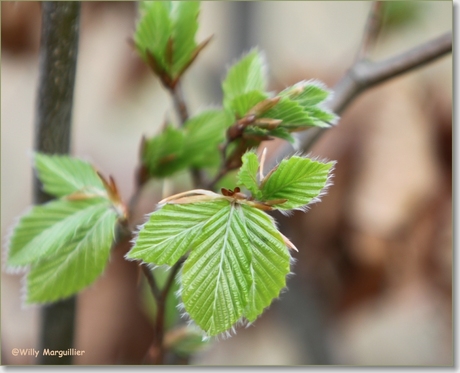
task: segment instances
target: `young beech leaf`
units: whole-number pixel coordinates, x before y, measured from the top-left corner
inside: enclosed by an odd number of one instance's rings
[[[233,109],[232,103],[237,97],[253,91],[264,92],[266,88],[266,80],[264,63],[260,53],[255,49],[247,54],[229,69],[227,75],[222,84],[224,96],[224,107],[228,109]],[[257,103],[256,101],[253,106]]]
[[[9,242],[9,247],[7,265],[12,267],[28,265],[42,259],[50,256],[61,251],[74,236],[76,231],[87,226],[89,222],[94,223],[94,219],[102,209],[106,210],[110,208],[110,202],[106,199],[98,197],[79,200],[66,200],[64,199],[52,201],[46,204],[33,207],[28,214],[24,215],[14,229]]]
[[[174,1],[172,3],[171,16],[173,25],[172,29],[173,49],[173,58],[172,75],[175,76],[188,64],[196,47],[195,36],[198,29],[198,17],[200,10],[200,2],[196,1]]]
[[[250,109],[254,107],[258,103],[268,98],[268,95],[260,91],[254,90],[237,96],[228,103],[229,109],[233,111],[236,115],[236,116],[240,118],[246,115]]]
[[[207,42],[197,46],[195,38],[198,27],[198,17],[200,9],[200,2],[192,1],[152,1],[150,2],[141,2],[141,16],[134,35],[134,42],[141,56],[153,69],[156,74],[171,86],[176,79],[180,77],[185,70],[193,61]]]
[[[215,214],[222,208],[223,201],[210,201],[197,204],[166,204],[160,209],[152,213],[149,219],[142,227],[135,242],[134,246],[126,256],[130,259],[141,259],[145,262],[160,265],[166,264],[172,266],[190,249],[190,245],[194,242],[196,236],[199,235],[203,225]]]
[[[233,123],[234,119],[233,115],[227,111],[223,110],[207,110],[189,119],[184,125],[185,132],[184,151],[183,156],[188,162],[190,166],[197,167],[204,167],[213,165],[219,162],[219,146],[224,140],[226,129]]]
[[[261,193],[259,189],[259,185],[257,179],[257,174],[259,167],[259,162],[257,156],[254,152],[250,151],[245,153],[242,158],[242,165],[237,175],[238,180],[237,184],[246,187],[252,194],[256,199],[260,199]]]
[[[62,240],[55,236],[55,244],[59,244],[58,250],[53,254],[33,263],[27,277],[27,284],[26,303],[47,303],[68,297],[78,292],[95,281],[105,269],[108,259],[114,235],[115,223],[118,215],[106,202],[95,205],[91,215],[79,224],[73,226],[72,234]]]
[[[184,132],[169,125],[168,125],[161,134],[153,137],[146,142],[142,156],[143,163],[146,165],[151,176],[163,177],[168,176],[188,166],[188,162],[186,158],[182,156],[184,152],[184,145],[185,139]]]
[[[71,194],[75,192],[86,192],[89,194],[105,194],[104,186],[94,167],[89,163],[72,157],[60,155],[48,155],[36,153],[34,159],[38,177],[43,184],[43,188],[46,192],[55,196],[60,197]]]
[[[283,160],[277,167],[265,177],[261,184],[262,201],[279,200],[287,200],[283,203],[273,205],[274,208],[282,210],[303,209],[311,202],[316,202],[327,186],[329,176],[335,162],[324,163],[307,158],[296,156]]]
[[[280,93],[281,96],[286,96],[298,102],[303,107],[307,107],[314,106],[325,101],[332,93],[326,88],[324,84],[318,81],[302,81],[297,83],[292,86],[287,88]]]
[[[221,209],[208,220],[195,240],[192,250],[184,265],[181,278],[182,288],[181,294],[185,309],[195,323],[209,335],[213,336],[228,330],[244,316],[250,321],[254,321],[264,308],[270,304],[273,298],[278,296],[285,284],[285,277],[289,273],[290,257],[282,237],[267,214],[247,205],[225,201]]]
[[[135,44],[142,58],[147,62],[149,61],[147,55],[149,52],[164,71],[167,65],[165,53],[167,44],[172,32],[172,23],[169,14],[171,4],[168,2],[156,1],[152,1],[142,7],[142,12],[140,20],[137,24],[134,39]]]
[[[287,97],[282,97],[278,104],[269,110],[263,113],[263,117],[277,119],[282,121],[281,126],[290,130],[294,130],[301,127],[313,126],[315,122],[310,116],[302,107],[298,102],[291,99]]]

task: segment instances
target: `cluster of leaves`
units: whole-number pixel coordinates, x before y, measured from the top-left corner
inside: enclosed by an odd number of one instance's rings
[[[333,162],[325,163],[297,156],[284,160],[259,181],[257,175],[260,166],[255,152],[248,152],[243,157],[243,165],[238,175],[239,185],[248,189],[253,195],[245,196],[237,186],[234,191],[224,190],[222,195],[209,191],[197,190],[170,197],[159,203],[161,208],[151,214],[148,221],[143,225],[127,258],[157,265],[173,266],[183,255],[188,255],[181,274],[180,291],[185,310],[192,320],[204,331],[211,336],[227,331],[240,321],[253,322],[282,290],[285,286],[286,276],[290,270],[290,257],[287,247],[294,247],[277,229],[274,220],[262,210],[283,210],[302,209],[321,195],[327,185]]]
[[[73,295],[92,283],[105,269],[114,237],[116,222],[125,218],[125,209],[119,198],[116,187],[112,179],[106,182],[88,162],[64,156],[38,154],[34,155],[36,170],[46,192],[58,198],[43,205],[35,206],[19,220],[13,231],[8,244],[7,267],[12,268],[30,267],[26,283],[26,303],[45,303],[55,301]]]
[[[203,112],[187,120],[180,129],[168,123],[161,133],[146,140],[141,153],[141,160],[148,177],[166,177],[185,169],[211,168],[215,170],[219,162],[219,154],[225,148],[226,170],[235,169],[241,165],[241,157],[248,149],[258,146],[261,141],[277,137],[294,143],[292,133],[313,126],[325,127],[337,120],[337,116],[322,106],[331,93],[321,83],[314,81],[302,81],[274,96],[267,91],[266,68],[262,54],[256,48],[244,56],[230,68],[222,84],[223,94],[223,108]],[[141,57],[145,60],[167,88],[173,88],[180,78],[209,40],[197,46],[195,38],[198,27],[199,2],[146,1],[140,3],[141,14],[134,36],[134,40]]]

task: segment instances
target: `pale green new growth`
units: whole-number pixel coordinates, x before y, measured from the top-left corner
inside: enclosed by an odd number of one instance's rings
[[[196,45],[195,37],[198,27],[198,18],[200,7],[200,3],[195,1],[152,1],[150,2],[141,2],[141,16],[136,28],[134,36],[134,42],[141,56],[154,70],[161,78],[164,73],[172,81],[180,76],[200,51],[200,47]]]
[[[253,196],[259,199],[261,196],[257,179],[257,174],[259,167],[259,162],[257,156],[254,152],[246,152],[242,158],[242,165],[239,172],[237,176],[238,180],[238,185],[244,186],[251,192]]]
[[[264,68],[264,64],[259,52],[257,50],[253,50],[245,56],[230,68],[225,79],[222,84],[222,87],[224,95],[224,107],[235,111],[234,100],[241,96],[250,92],[257,91],[262,95],[266,87],[266,80]]]
[[[33,207],[29,213],[21,218],[13,233],[10,242],[7,262],[9,266],[23,266],[34,262],[39,259],[49,256],[58,252],[65,243],[73,238],[75,231],[86,225],[88,221],[92,221],[95,215],[100,209],[102,204],[106,209],[110,206],[104,198],[94,198],[77,201],[59,200],[50,202],[46,204]]]
[[[173,266],[181,257],[188,254],[183,267],[181,281],[181,294],[185,309],[193,321],[209,335],[215,335],[228,331],[240,320],[254,321],[280,292],[285,285],[285,279],[289,271],[290,256],[286,246],[295,247],[277,229],[271,217],[261,210],[279,209],[284,210],[303,208],[324,192],[333,163],[324,163],[297,156],[282,161],[280,165],[269,173],[260,184],[256,178],[260,165],[256,155],[253,151],[243,154],[242,165],[237,176],[238,185],[246,187],[253,195],[246,197],[237,191],[226,191],[225,196],[202,190],[196,190],[168,197],[164,206],[150,215],[149,219],[140,230],[134,246],[126,257],[130,259],[139,259],[152,264]]]
[[[60,197],[71,194],[75,192],[86,192],[89,194],[105,193],[103,184],[96,171],[90,163],[77,159],[61,155],[48,155],[36,153],[34,157],[38,177],[43,184],[43,188],[46,192],[55,196]]]
[[[282,210],[302,209],[308,204],[312,202],[322,194],[323,190],[327,185],[330,172],[335,162],[322,163],[308,158],[294,156],[282,161],[273,173],[269,174],[261,183],[262,200],[266,201],[273,200],[281,200],[286,199],[287,201],[283,203],[273,205],[273,207]]]
[[[91,216],[79,225],[73,226],[73,233],[64,240],[60,240],[58,250],[52,255],[32,264],[31,269],[27,277],[27,303],[42,303],[55,301],[69,296],[78,292],[95,281],[103,271],[107,264],[112,243],[114,236],[115,224],[118,214],[104,202],[94,206]]]
[[[157,211],[151,214],[149,219],[145,224],[140,231],[135,244],[131,251],[127,254],[127,258],[134,259],[141,259],[145,262],[152,263],[159,265],[167,264],[171,266],[175,264],[181,256],[185,254],[194,240],[210,217],[218,212],[226,201],[213,201],[196,204],[167,204]]]
[[[122,210],[114,185],[104,185],[94,168],[89,163],[66,156],[53,156],[42,154],[35,154],[35,164],[39,177],[46,191],[61,198],[42,205],[35,206],[19,220],[13,231],[8,244],[7,266],[11,268],[27,266],[31,268],[27,278],[26,301],[30,303],[42,303],[51,302],[74,294],[93,282],[102,272],[106,266],[110,250],[114,237],[115,224]]]

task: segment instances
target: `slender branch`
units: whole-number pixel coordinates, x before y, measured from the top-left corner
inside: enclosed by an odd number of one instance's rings
[[[383,5],[382,1],[375,1],[371,3],[371,7],[363,35],[362,41],[359,49],[357,55],[357,61],[363,60],[367,58],[375,44],[378,35],[381,28],[382,13]]]
[[[187,121],[189,117],[187,105],[184,97],[180,82],[177,82],[173,87],[169,88],[169,90],[173,99],[174,104],[176,111],[178,114],[182,125]]]
[[[79,35],[80,2],[43,2],[42,7],[42,24],[40,54],[40,71],[35,128],[35,149],[41,152],[67,154],[70,149],[71,119]],[[43,307],[41,314],[41,351],[45,348],[52,350],[64,350],[73,347],[76,298],[72,297]],[[43,192],[39,180],[34,176],[33,192],[34,196],[34,203],[39,204],[49,201],[52,197]],[[72,364],[72,356],[64,356],[60,358],[55,356],[41,355],[40,364]]]
[[[186,257],[184,256],[172,267],[165,285],[160,292],[156,284],[152,273],[148,267],[142,265],[143,271],[147,278],[157,305],[154,332],[154,338],[151,346],[149,352],[150,357],[153,364],[158,365],[164,364],[165,360],[165,354],[166,350],[164,341],[165,331],[166,303],[168,295],[169,295],[176,276],[181,267],[184,262]]]
[[[141,264],[140,266],[146,278],[152,294],[154,298],[157,302],[161,299],[162,295],[162,293],[158,286],[154,277],[152,271],[147,265]]]
[[[425,65],[451,52],[452,50],[452,33],[447,33],[441,36],[388,59],[378,62],[360,61],[356,62],[340,81],[333,87],[334,96],[328,106],[330,110],[338,114],[343,112],[359,94],[381,83]],[[328,128],[315,128],[299,133],[299,140],[302,148],[306,153],[311,147]],[[283,145],[270,157],[269,168],[275,167],[276,162],[292,153],[291,145]]]

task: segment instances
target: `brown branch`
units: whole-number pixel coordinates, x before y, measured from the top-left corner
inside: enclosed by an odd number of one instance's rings
[[[451,52],[452,50],[452,33],[447,33],[443,35],[395,56],[379,62],[372,62],[363,60],[356,62],[340,81],[333,87],[334,96],[328,105],[329,109],[337,114],[342,113],[351,103],[357,97],[365,91],[381,83],[425,65]],[[307,152],[311,147],[328,128],[315,128],[299,133],[300,144],[303,151]],[[290,145],[286,145],[279,148],[270,158],[269,167],[273,168],[276,162],[292,153]]]
[[[380,31],[381,27],[383,3],[380,1],[375,1],[371,3],[371,7],[364,31],[362,40],[357,56],[357,61],[361,60],[366,59],[374,46],[378,35]]]
[[[186,103],[180,84],[180,82],[178,82],[172,87],[168,87],[168,89],[171,94],[174,103],[175,109],[179,116],[182,125],[187,121],[189,117],[188,110]]]

